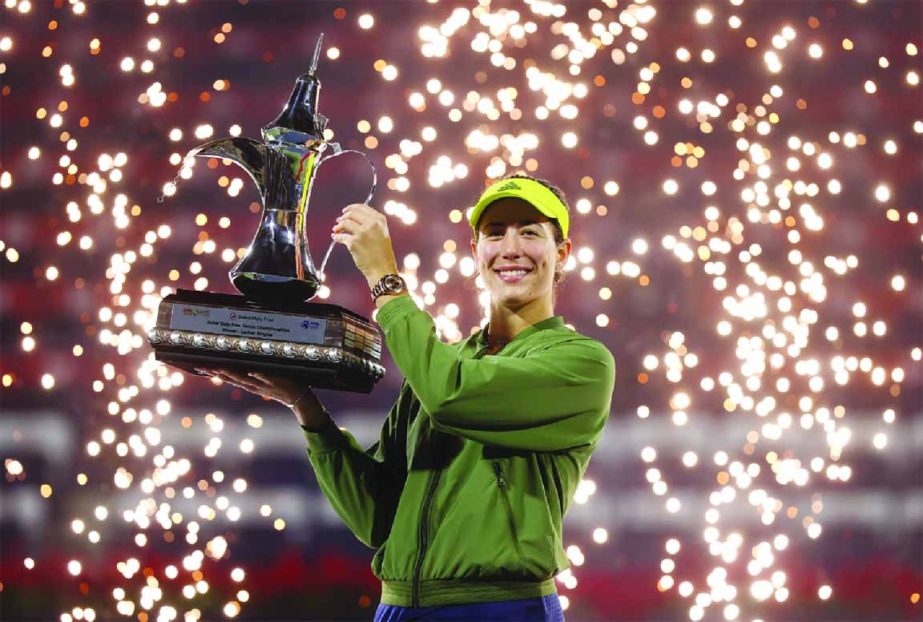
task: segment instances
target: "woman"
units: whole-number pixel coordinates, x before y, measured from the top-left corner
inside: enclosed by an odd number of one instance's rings
[[[607,420],[615,378],[615,363],[607,347],[566,327],[561,316],[553,315],[554,292],[572,248],[568,235],[569,213],[563,194],[547,182],[521,174],[502,179],[485,190],[470,215],[471,251],[490,296],[489,325],[452,346],[437,339],[432,317],[413,302],[400,279],[384,215],[366,205],[348,205],[332,230],[334,239],[345,245],[372,288],[386,345],[405,378],[399,397],[387,416],[378,443],[364,451],[349,433],[339,429],[312,391],[286,378],[214,370],[214,375],[236,386],[289,405],[305,430],[310,460],[322,490],[352,532],[376,552],[371,566],[382,582],[382,599],[374,620],[478,620],[563,621],[553,577],[569,566],[562,545],[562,520]]]

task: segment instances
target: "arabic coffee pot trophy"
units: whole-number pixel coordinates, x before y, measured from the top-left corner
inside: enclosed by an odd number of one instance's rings
[[[381,362],[381,336],[376,326],[363,316],[335,304],[307,303],[320,289],[326,263],[335,244],[329,245],[319,272],[309,252],[306,226],[309,198],[318,167],[334,157],[352,152],[364,157],[372,169],[372,185],[365,202],[369,203],[375,188],[376,169],[364,152],[344,149],[323,137],[328,118],[317,111],[321,84],[316,72],[323,39],[320,35],[309,71],[298,78],[287,104],[277,118],[262,128],[260,141],[244,137],[223,138],[203,144],[189,152],[188,156],[226,159],[244,169],[257,186],[262,204],[260,223],[247,251],[229,273],[230,280],[242,296],[180,289],[161,300],[155,327],[147,333],[157,359],[194,374],[197,368],[225,368],[288,374],[302,379],[308,386],[368,393],[385,372]]]

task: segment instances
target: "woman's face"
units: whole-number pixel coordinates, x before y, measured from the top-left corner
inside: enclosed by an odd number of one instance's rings
[[[566,239],[559,249],[554,239],[554,227],[550,220],[525,201],[518,198],[505,198],[493,202],[483,213],[478,223],[479,240],[471,242],[472,252],[485,285],[490,292],[492,302],[515,310],[537,300],[546,300],[551,307],[555,267],[559,262],[561,270],[571,250],[571,242]]]

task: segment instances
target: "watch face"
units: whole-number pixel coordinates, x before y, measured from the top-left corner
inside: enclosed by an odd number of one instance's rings
[[[389,275],[385,277],[384,284],[386,289],[390,291],[399,291],[403,289],[403,283],[402,279],[398,276],[394,275]]]

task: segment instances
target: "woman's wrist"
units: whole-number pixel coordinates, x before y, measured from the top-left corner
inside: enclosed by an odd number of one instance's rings
[[[313,405],[309,403],[309,400],[303,399],[310,393],[310,389],[306,393],[293,402],[290,407],[300,425],[306,430],[313,432],[319,431],[332,421],[331,415],[322,405],[315,401]]]
[[[392,274],[399,274],[396,262],[392,262],[383,267],[370,270],[365,274],[369,289],[372,289],[385,275]]]
[[[378,297],[375,302],[376,307],[380,309],[388,302],[396,298],[407,296],[411,296],[407,291],[396,294],[384,294]]]
[[[306,398],[310,392],[311,394],[312,388],[308,387],[305,391],[298,396],[292,401],[289,403],[284,403],[285,406],[291,409],[293,409]]]

